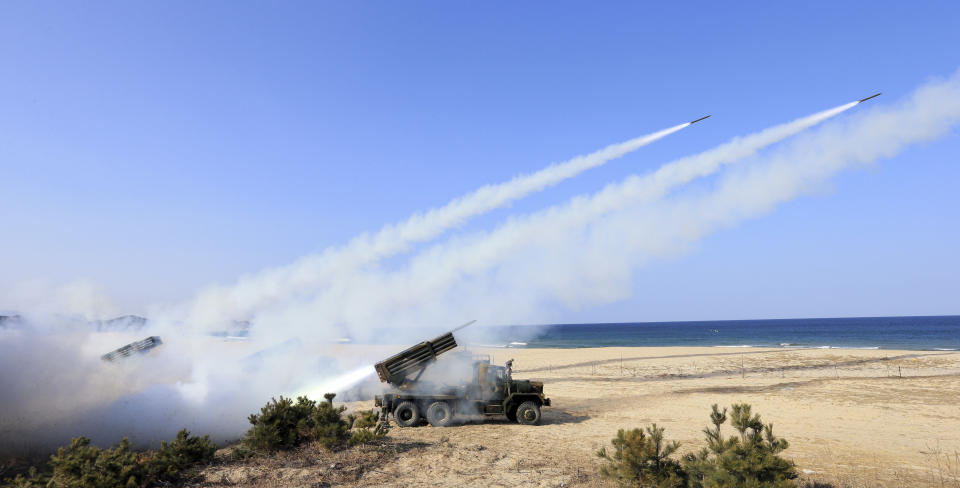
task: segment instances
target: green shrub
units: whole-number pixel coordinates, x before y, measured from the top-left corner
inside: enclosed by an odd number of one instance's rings
[[[691,488],[722,488],[745,487],[767,488],[794,487],[793,480],[797,478],[796,466],[791,462],[777,455],[788,448],[788,441],[774,437],[772,424],[763,425],[759,415],[752,414],[750,405],[741,403],[732,405],[731,424],[739,434],[724,439],[721,433],[721,426],[728,419],[726,407],[721,413],[716,404],[712,406],[711,420],[713,427],[704,429],[708,445],[698,453],[685,456],[683,465],[689,476]]]
[[[40,487],[63,488],[100,487],[104,488],[145,486],[158,482],[169,482],[178,481],[186,470],[195,464],[210,462],[217,448],[208,436],[196,437],[183,428],[171,443],[162,442],[159,450],[139,453],[130,450],[130,444],[126,438],[113,448],[103,449],[90,445],[90,439],[83,437],[73,438],[69,447],[62,447],[47,461],[48,469],[41,473],[32,466],[26,476],[20,475],[5,481],[6,485],[18,488],[36,488]]]
[[[334,407],[332,401],[335,395],[330,393],[325,394],[326,402],[323,402],[316,406],[315,412],[313,418],[316,438],[326,449],[334,449],[340,447],[349,437],[350,424],[344,419],[342,414],[347,409],[342,406],[338,407]]]
[[[645,429],[619,430],[616,438],[612,440],[614,454],[609,456],[605,448],[596,453],[608,463],[601,467],[601,475],[617,480],[622,486],[652,487],[661,488],[686,486],[690,488],[795,488],[794,480],[798,477],[794,463],[778,456],[788,447],[787,441],[774,436],[772,424],[763,425],[759,415],[752,414],[750,405],[741,403],[732,405],[731,424],[738,433],[726,439],[722,436],[721,427],[728,419],[726,408],[721,411],[713,404],[710,418],[713,427],[704,429],[708,445],[696,454],[687,454],[680,463],[671,458],[680,445],[676,442],[664,443],[664,429],[654,425]]]
[[[353,428],[372,428],[376,426],[379,419],[379,412],[372,410],[363,410],[350,415],[349,419],[350,419]]]
[[[49,474],[40,474],[35,467],[31,466],[28,471],[27,475],[19,474],[11,479],[9,478],[5,480],[6,486],[13,488],[34,488],[45,487],[49,481]]]
[[[377,433],[369,428],[362,428],[351,431],[348,441],[349,445],[356,445],[367,444],[383,437],[383,435]]]
[[[613,455],[608,454],[606,448],[601,448],[596,454],[607,461],[606,465],[602,466],[600,472],[602,476],[616,480],[622,486],[631,486],[665,488],[681,487],[685,485],[685,475],[679,463],[669,457],[680,447],[678,442],[664,443],[664,429],[654,424],[645,431],[637,428],[630,430],[620,429],[612,442],[614,449]]]
[[[272,451],[292,448],[306,441],[316,440],[328,449],[336,449],[343,446],[350,436],[350,423],[343,416],[345,406],[335,407],[332,401],[335,395],[327,393],[325,397],[326,401],[319,403],[300,396],[295,404],[290,398],[272,399],[270,403],[263,407],[259,415],[253,414],[248,418],[253,427],[245,434],[242,447],[250,451]]]
[[[49,462],[52,472],[47,486],[51,488],[80,488],[93,486],[105,488],[124,487],[136,487],[145,483],[148,477],[146,466],[141,462],[138,454],[131,451],[127,439],[123,438],[117,446],[107,449],[101,449],[90,445],[90,440],[84,437],[72,439],[70,446],[66,448],[59,448],[56,454],[52,456]]]
[[[273,399],[262,408],[259,415],[252,414],[248,417],[252,427],[246,434],[243,440],[243,445],[252,451],[272,451],[280,449],[289,449],[312,437],[315,424],[314,415],[316,411],[316,403],[302,396],[294,403],[291,399],[281,396],[279,400]]]
[[[196,464],[203,463],[208,463],[212,460],[217,447],[207,436],[200,437],[196,436],[191,436],[187,429],[179,431],[175,440],[169,443],[162,441],[160,447],[149,460],[147,464],[151,477],[162,480],[171,481],[179,480],[185,470]]]

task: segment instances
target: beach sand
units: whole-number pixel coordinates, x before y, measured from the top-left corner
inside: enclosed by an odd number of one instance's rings
[[[727,406],[735,402],[748,402],[790,447],[783,455],[795,461],[806,479],[830,482],[840,486],[957,486],[960,473],[960,352],[829,349],[783,349],[699,347],[629,347],[621,348],[549,349],[474,349],[475,353],[490,354],[497,365],[514,358],[514,377],[541,380],[554,406],[544,409],[542,426],[522,426],[503,419],[444,428],[400,428],[393,424],[390,435],[401,449],[393,461],[363,473],[355,486],[609,486],[596,474],[600,462],[594,452],[609,443],[619,429],[640,427],[655,423],[665,428],[669,439],[681,441],[683,453],[704,447],[703,432],[712,403]],[[372,408],[372,401],[349,403],[350,408]]]

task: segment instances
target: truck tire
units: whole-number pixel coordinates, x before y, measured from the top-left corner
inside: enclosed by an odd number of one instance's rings
[[[418,425],[422,419],[418,407],[412,402],[408,401],[404,401],[395,408],[393,414],[397,424],[401,427],[412,427]]]
[[[516,414],[517,420],[520,424],[527,425],[538,425],[541,418],[541,411],[539,405],[532,401],[522,402],[517,409]]]
[[[453,418],[453,412],[451,406],[446,401],[438,401],[431,404],[426,411],[426,417],[431,426],[438,427],[445,427],[451,425]]]

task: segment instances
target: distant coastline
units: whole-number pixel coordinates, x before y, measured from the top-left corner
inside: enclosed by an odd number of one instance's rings
[[[637,347],[642,346],[660,347],[679,346],[687,347],[763,348],[882,349],[903,350],[954,351],[960,349],[960,315],[945,316],[873,317],[703,321],[576,324],[559,324],[536,326],[504,326],[486,327],[483,339],[475,340],[476,344],[490,347],[527,348]]]

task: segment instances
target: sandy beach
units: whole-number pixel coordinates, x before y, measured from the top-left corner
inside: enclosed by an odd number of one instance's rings
[[[618,429],[640,427],[655,423],[665,428],[668,438],[682,442],[681,453],[703,448],[703,434],[711,404],[750,403],[767,424],[773,422],[776,434],[791,443],[784,455],[796,462],[804,480],[826,482],[838,487],[911,486],[956,486],[960,481],[960,352],[833,349],[783,349],[704,347],[628,347],[567,349],[472,349],[475,354],[489,354],[497,365],[514,358],[514,377],[542,380],[554,406],[545,409],[541,426],[522,426],[503,419],[470,422],[449,428],[391,428],[390,435],[397,450],[390,461],[358,473],[353,486],[459,487],[464,486],[614,486],[598,476],[596,450],[608,444]],[[245,486],[305,486],[318,479],[318,469],[297,467],[298,461],[274,461],[273,466],[211,467],[205,480]],[[372,408],[373,401],[349,402],[350,410]]]
[[[500,420],[442,428],[393,428],[390,434],[403,448],[396,460],[361,477],[358,486],[601,486],[594,451],[607,444],[619,428],[632,428],[655,423],[666,428],[669,438],[681,441],[683,452],[700,449],[711,403],[747,402],[791,444],[785,455],[795,461],[806,479],[827,481],[840,486],[942,486],[943,476],[960,474],[956,454],[960,449],[960,352],[827,349],[693,348],[677,347],[629,348],[576,349],[486,349],[473,352],[491,355],[498,365],[513,357],[516,377],[542,380],[554,406],[545,410],[543,426],[527,427]],[[371,408],[373,402],[354,402],[350,408]]]

